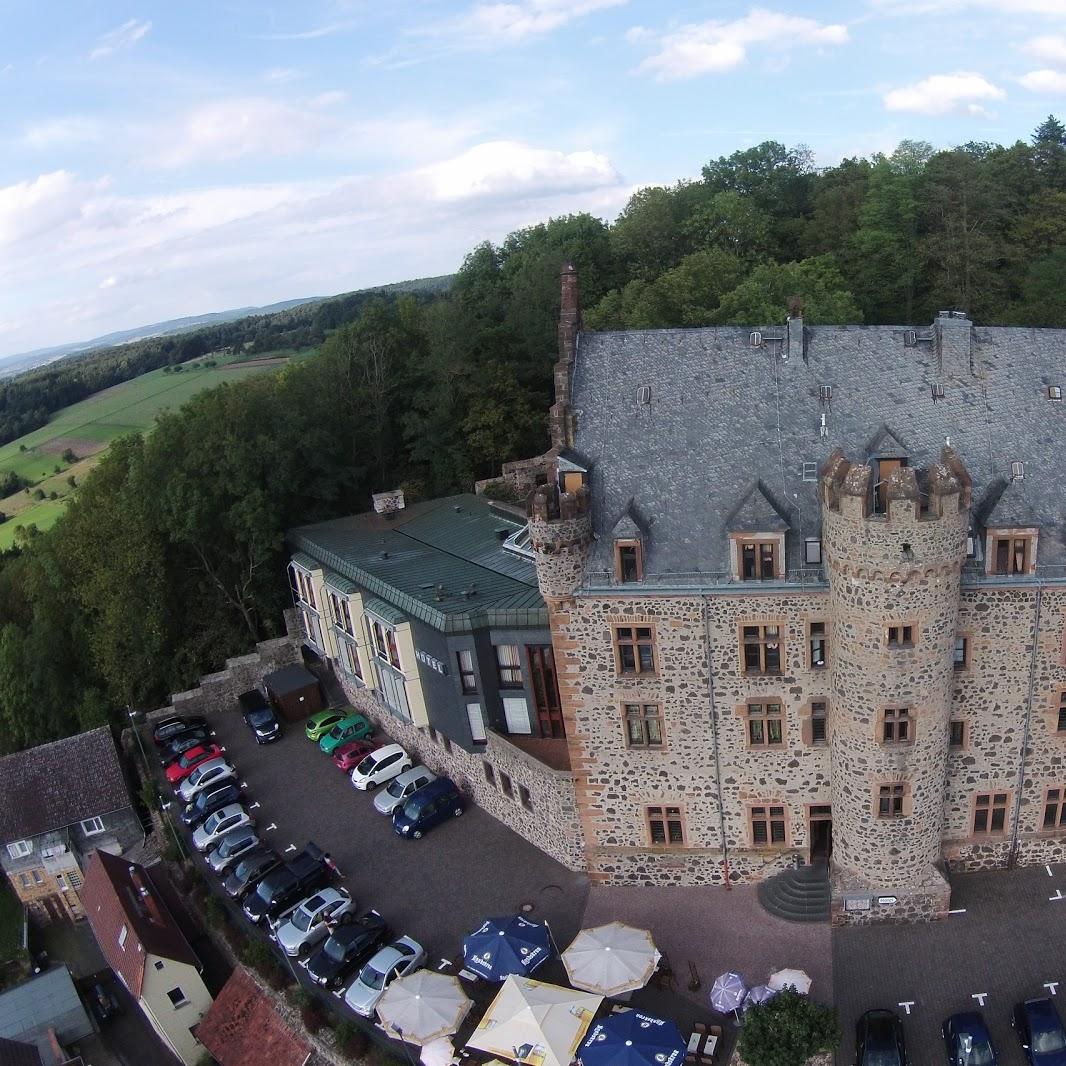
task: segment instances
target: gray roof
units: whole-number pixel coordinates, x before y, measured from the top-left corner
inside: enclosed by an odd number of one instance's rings
[[[975,515],[983,520],[1030,516],[1042,528],[1037,561],[1066,575],[1066,500],[1060,474],[1066,467],[1066,404],[1048,399],[1048,385],[1066,385],[1066,331],[982,326],[973,329],[972,371],[944,376],[927,326],[915,346],[907,346],[904,326],[817,326],[804,329],[804,344],[787,348],[785,327],[766,330],[762,347],[752,348],[749,329],[733,327],[580,334],[574,373],[575,450],[589,459],[595,533],[600,537],[589,564],[593,571],[611,571],[611,529],[630,501],[648,521],[644,566],[646,575],[721,574],[728,570],[728,532],[759,517],[789,528],[786,566],[803,569],[803,539],[820,533],[820,506],[817,481],[804,479],[804,463],[821,465],[838,446],[853,463],[879,456],[906,456],[910,466],[924,467],[936,461],[947,438],[972,475]],[[979,503],[1011,476],[1011,461],[1024,462],[1024,478],[998,500],[1004,511],[981,514]],[[650,385],[650,404],[638,403],[637,389]],[[944,398],[934,398],[932,385],[944,384]],[[831,399],[822,400],[822,385],[832,386]],[[766,502],[752,496],[756,482]]]
[[[0,845],[31,837],[130,806],[131,801],[110,729],[104,727],[12,754],[0,759]]]
[[[92,1035],[94,1030],[66,967],[60,964],[0,994],[0,1037],[35,1044],[47,1035],[48,1029],[54,1028],[61,1043],[70,1044]]]
[[[293,559],[323,567],[404,613],[445,632],[463,632],[485,626],[546,627],[548,615],[537,586],[534,562],[503,548],[504,539],[524,527],[524,519],[503,511],[482,496],[466,494],[410,505],[390,519],[371,512],[290,530],[287,541],[299,552]]]

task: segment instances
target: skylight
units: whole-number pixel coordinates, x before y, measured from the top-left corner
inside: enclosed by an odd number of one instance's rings
[[[527,525],[518,529],[504,541],[503,546],[505,550],[528,559],[534,559],[534,553],[530,544],[530,533]]]

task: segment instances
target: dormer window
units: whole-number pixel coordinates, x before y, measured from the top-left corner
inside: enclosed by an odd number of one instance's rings
[[[988,573],[996,575],[1007,576],[1028,574],[1033,571],[1035,559],[1036,537],[1035,532],[989,531]]]
[[[889,478],[892,472],[906,466],[908,461],[904,458],[884,458],[874,460],[874,512],[880,514],[886,514],[888,509],[887,490]]]
[[[772,580],[780,576],[780,565],[783,552],[782,538],[758,539],[741,537],[737,541],[737,556],[740,580],[746,581],[759,580]]]
[[[642,545],[641,541],[633,539],[627,540],[616,540],[615,545],[615,579],[621,583],[635,583],[643,580],[643,568]]]

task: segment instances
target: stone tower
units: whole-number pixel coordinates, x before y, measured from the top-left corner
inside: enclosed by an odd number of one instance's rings
[[[539,588],[548,604],[571,598],[581,582],[592,536],[589,488],[584,484],[574,493],[561,492],[555,482],[539,487],[530,495],[527,506],[531,546],[534,552]]]
[[[890,472],[885,494],[885,513],[874,513],[870,466],[851,464],[838,449],[822,470],[823,540],[830,585],[832,699],[829,715],[832,780],[833,850],[831,871],[834,922],[933,917],[947,910],[949,887],[939,867],[942,832],[960,578],[969,524],[970,478],[952,450],[945,448],[940,461],[921,475],[905,466]]]

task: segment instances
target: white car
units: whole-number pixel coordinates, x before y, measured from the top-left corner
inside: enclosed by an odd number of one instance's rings
[[[352,771],[350,777],[352,785],[357,789],[365,791],[371,790],[381,784],[391,780],[412,767],[412,760],[400,745],[393,743],[374,750],[364,757]]]
[[[209,785],[222,782],[227,779],[235,779],[237,775],[234,767],[223,758],[219,757],[203,763],[194,770],[180,785],[176,791],[183,803],[187,804],[193,800],[197,794]]]
[[[218,842],[228,833],[243,826],[254,824],[250,816],[240,804],[231,804],[211,814],[193,834],[193,843],[198,852],[204,852]]]
[[[391,815],[396,808],[402,806],[411,794],[435,779],[436,775],[424,766],[420,765],[405,771],[392,779],[386,788],[379,792],[374,799],[374,807],[380,814]]]
[[[378,1003],[393,980],[413,972],[425,963],[426,957],[424,949],[410,937],[404,936],[376,953],[364,966],[346,992],[344,997],[346,1005],[361,1017],[372,1018]]]
[[[289,911],[281,915],[274,925],[274,936],[278,944],[287,955],[294,957],[323,939],[329,934],[331,926],[346,915],[354,912],[355,902],[346,890],[327,887],[304,900]]]

